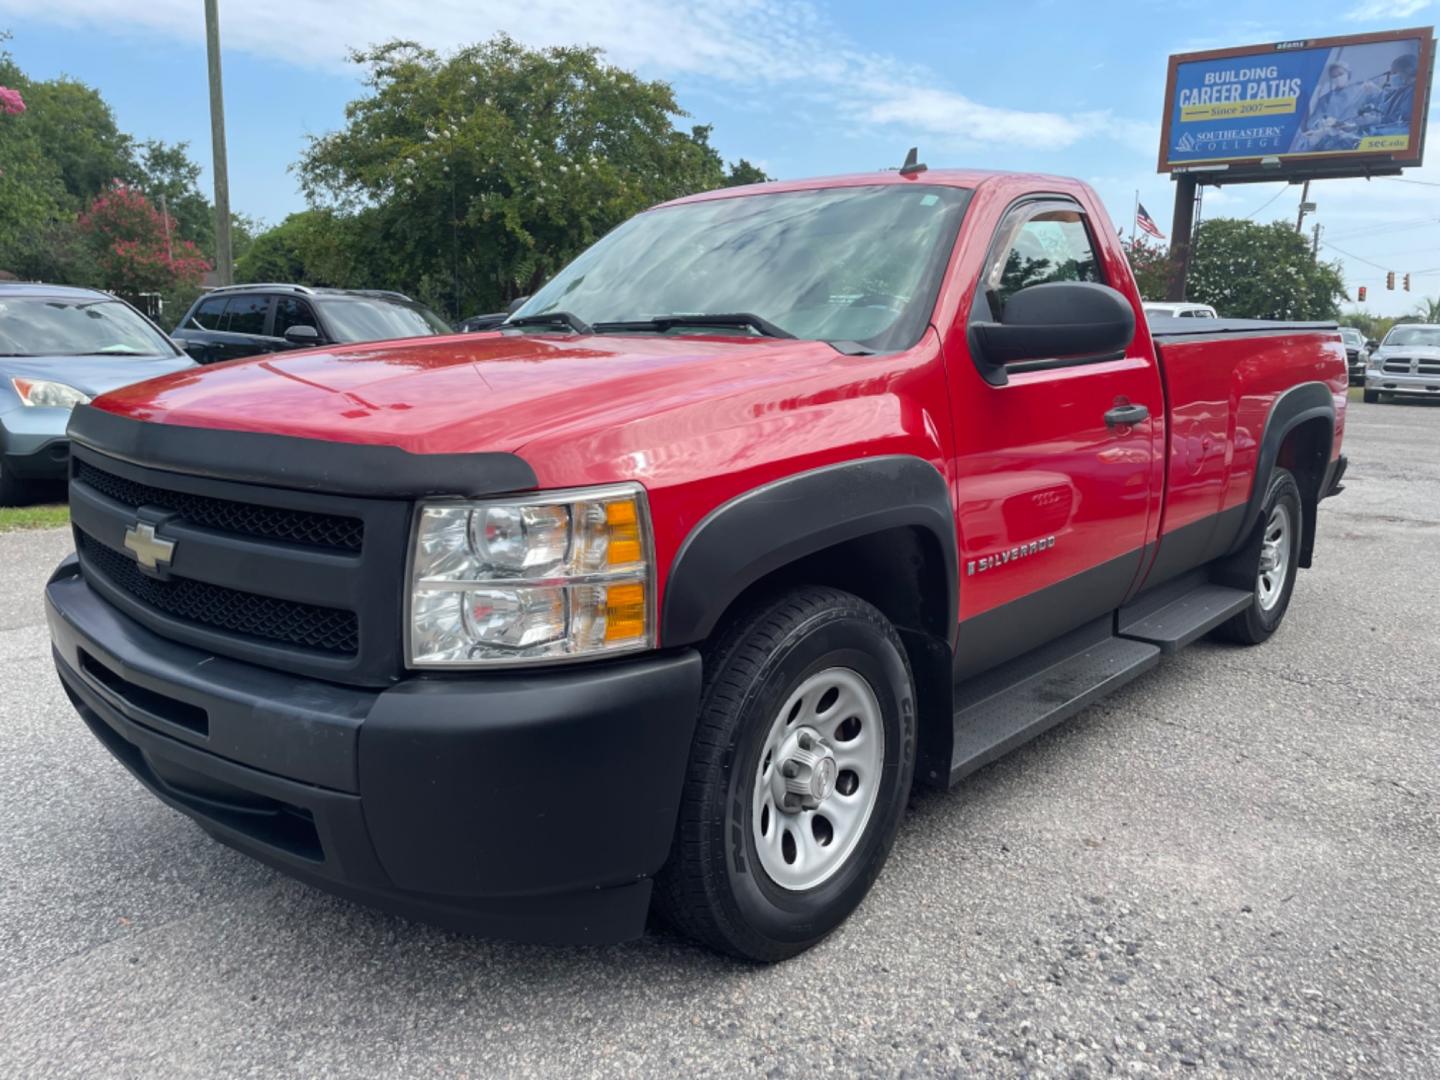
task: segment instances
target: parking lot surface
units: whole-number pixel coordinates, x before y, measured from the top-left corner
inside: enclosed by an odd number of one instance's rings
[[[1112,1074],[1440,1075],[1440,419],[1440,407],[1351,405],[1347,491],[1322,507],[1316,568],[1302,575],[1284,628],[1258,650],[1202,643],[948,794],[918,795],[885,873],[856,916],[814,951],[773,969],[735,965],[658,931],[639,943],[604,949],[546,949],[474,940],[379,914],[289,881],[217,844],[143,791],[75,718],[52,673],[40,597],[45,576],[71,545],[66,531],[0,535],[0,965],[0,1076],[408,1076]]]

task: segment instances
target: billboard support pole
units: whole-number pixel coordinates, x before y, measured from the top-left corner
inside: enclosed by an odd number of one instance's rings
[[[1197,187],[1196,177],[1189,173],[1180,173],[1175,176],[1175,199],[1171,230],[1170,267],[1166,300],[1172,302],[1181,302],[1185,300],[1186,284],[1191,254],[1191,243]]]

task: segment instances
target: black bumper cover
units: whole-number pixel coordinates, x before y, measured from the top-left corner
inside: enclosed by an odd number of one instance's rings
[[[78,712],[101,742],[158,798],[191,817],[217,839],[294,876],[332,892],[449,928],[523,941],[597,943],[630,939],[643,932],[653,876],[668,855],[698,703],[701,660],[690,650],[629,662],[505,675],[414,679],[378,692],[323,683],[215,656],[158,637],[109,606],[83,582],[73,558],[62,564],[47,587],[47,613],[59,676]]]

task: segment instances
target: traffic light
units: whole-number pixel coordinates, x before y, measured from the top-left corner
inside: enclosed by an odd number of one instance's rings
[[[1395,286],[1395,279],[1396,277],[1395,272],[1391,271],[1387,273],[1386,284],[1387,290],[1394,290]]]
[[[1403,287],[1404,291],[1410,291],[1411,285],[1411,276],[1408,272],[1404,275],[1403,282]]]
[[[1366,301],[1367,289],[1365,286],[1358,286],[1358,301],[1362,303]]]

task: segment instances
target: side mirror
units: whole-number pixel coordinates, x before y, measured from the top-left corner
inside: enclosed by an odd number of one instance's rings
[[[508,304],[505,309],[506,316],[513,314],[526,304],[532,298],[527,295],[525,296],[517,297]]]
[[[1374,351],[1380,347],[1380,343],[1376,340],[1372,339],[1366,342],[1366,348],[1370,351]]]
[[[185,352],[193,359],[201,363],[207,362],[209,351],[207,345],[203,342],[181,339],[179,343]]]
[[[284,334],[284,340],[292,345],[301,346],[312,346],[320,343],[320,334],[316,327],[308,325],[298,324],[287,328]]]
[[[972,321],[969,332],[971,353],[983,378],[994,386],[1008,383],[1007,365],[1041,361],[1071,362],[1122,355],[1135,336],[1135,313],[1128,300],[1119,291],[1104,285],[1084,282],[1055,282],[1025,287],[1007,299],[1000,322]]]

